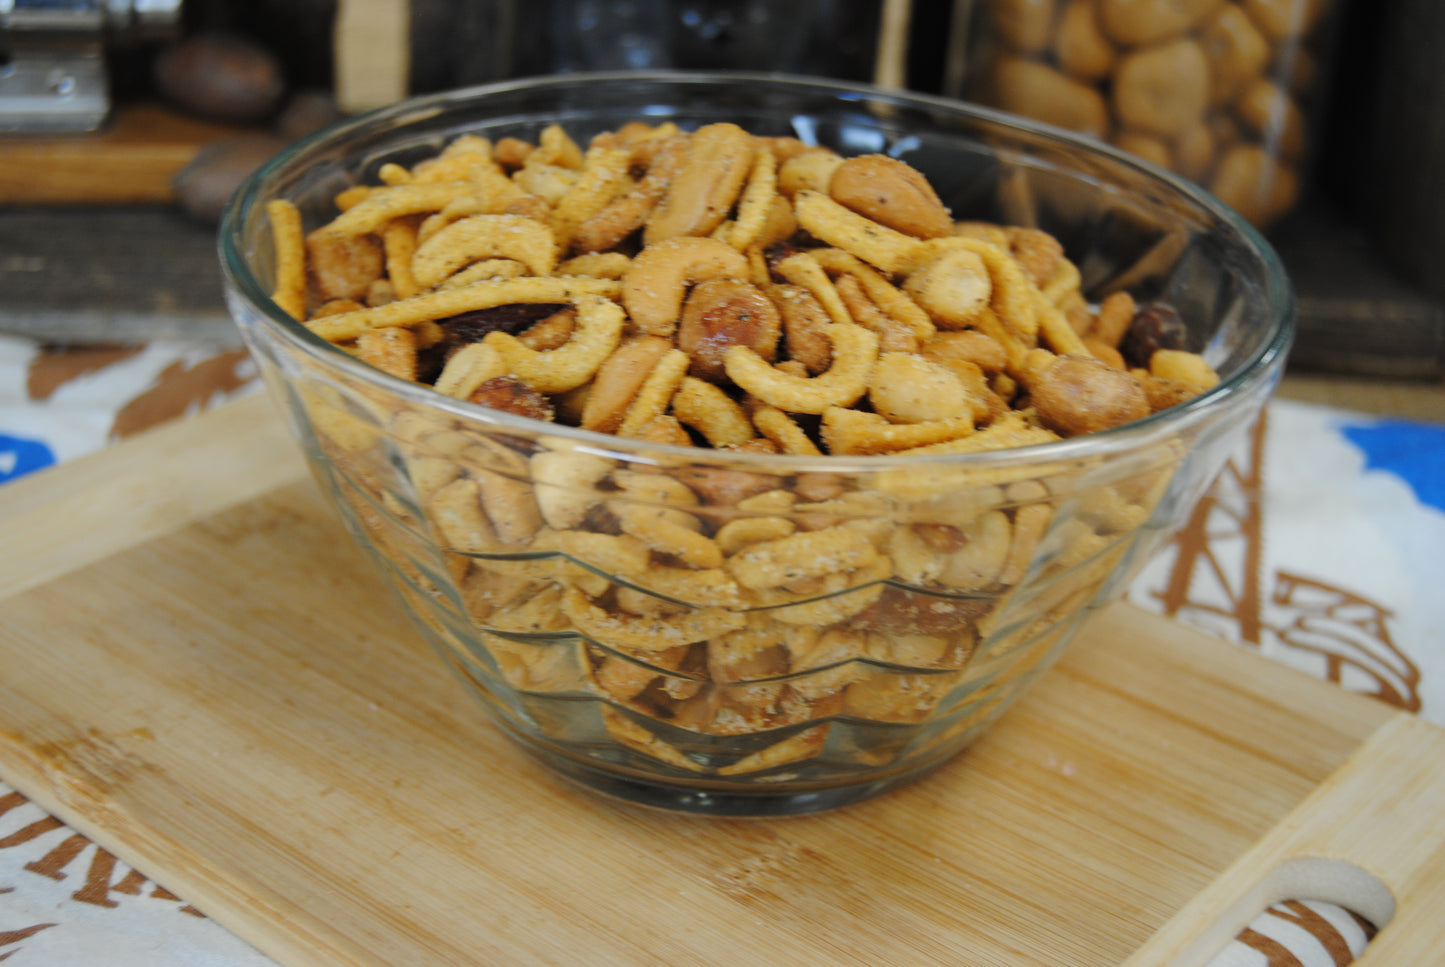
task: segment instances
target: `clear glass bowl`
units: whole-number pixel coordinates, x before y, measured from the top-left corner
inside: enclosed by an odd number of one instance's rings
[[[591,788],[659,806],[724,815],[799,813],[861,800],[923,774],[973,742],[1058,655],[1092,609],[1116,596],[1139,566],[1184,519],[1275,387],[1293,331],[1293,301],[1279,261],[1255,230],[1200,189],[1122,154],[1064,133],[957,102],[776,75],[643,74],[563,75],[429,96],[339,124],[292,147],[255,174],[232,201],[219,241],[230,308],[323,488],[447,664],[470,686],[497,724],[540,759]],[[265,203],[280,196],[297,203],[309,228],[333,217],[332,197],[391,162],[411,165],[462,133],[535,139],[544,125],[559,121],[578,142],[634,119],[691,126],[728,119],[757,134],[791,135],[848,153],[889,152],[924,171],[957,217],[1035,226],[1057,235],[1081,270],[1087,295],[1122,287],[1175,304],[1222,382],[1195,400],[1118,429],[1050,444],[987,453],[901,457],[808,457],[737,453],[643,443],[485,409],[385,375],[313,335],[271,303],[272,253]]]

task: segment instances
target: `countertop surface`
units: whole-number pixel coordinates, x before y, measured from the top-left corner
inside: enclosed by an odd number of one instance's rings
[[[1445,380],[1406,380],[1289,370],[1276,393],[1279,398],[1341,408],[1378,415],[1436,422],[1445,421]]]
[[[1129,598],[1144,607],[1434,721],[1445,721],[1445,647],[1438,601],[1445,509],[1430,505],[1422,479],[1439,471],[1380,467],[1375,450],[1360,451],[1360,433],[1378,429],[1372,416],[1415,421],[1427,441],[1445,441],[1445,315],[1439,303],[1382,266],[1360,234],[1329,209],[1314,208],[1282,227],[1277,242],[1300,294],[1300,332],[1290,369],[1249,449],[1237,456],[1176,547],[1140,577]],[[192,221],[168,204],[94,207],[0,206],[0,457],[0,480],[90,454],[149,428],[228,405],[260,389],[221,300],[213,227]],[[139,937],[138,954],[114,961],[149,966],[271,964],[178,897],[0,783],[0,960],[57,967],[62,949],[115,949]],[[1253,582],[1252,613],[1234,589]]]

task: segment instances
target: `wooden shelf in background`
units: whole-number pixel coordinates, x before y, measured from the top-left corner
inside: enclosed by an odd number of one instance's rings
[[[52,136],[16,135],[0,137],[0,205],[115,204],[167,203],[174,198],[170,180],[208,143],[249,133],[247,129],[192,119],[155,104],[136,104],[118,107],[107,127],[96,133]]]

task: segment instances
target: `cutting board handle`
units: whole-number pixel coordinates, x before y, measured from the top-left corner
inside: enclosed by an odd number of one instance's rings
[[[1338,904],[1369,920],[1380,930],[1356,965],[1430,964],[1445,945],[1445,785],[1445,731],[1404,712],[1388,720],[1345,763],[1251,849],[1192,900],[1125,963],[1129,967],[1203,967],[1269,905],[1286,900],[1319,900]]]

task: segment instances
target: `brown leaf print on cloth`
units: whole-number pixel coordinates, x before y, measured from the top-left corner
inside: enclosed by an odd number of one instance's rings
[[[1337,684],[1345,684],[1345,670],[1352,669],[1373,683],[1373,690],[1350,686],[1396,707],[1417,713],[1422,707],[1420,670],[1393,640],[1388,621],[1393,615],[1388,609],[1352,590],[1281,570],[1267,576],[1262,573],[1264,531],[1263,459],[1267,417],[1262,415],[1252,431],[1248,452],[1231,459],[1172,542],[1176,553],[1167,581],[1157,595],[1165,615],[1212,628],[1228,627],[1241,643],[1258,648],[1268,644],[1299,654],[1311,654],[1320,662],[1319,675]]]
[[[1319,941],[1326,954],[1332,959],[1335,967],[1344,967],[1354,961],[1354,953],[1348,940],[1324,917],[1300,901],[1292,900],[1271,907],[1268,912],[1272,916],[1295,925],[1307,931]],[[1361,931],[1366,942],[1374,938],[1377,931],[1372,924],[1356,914],[1350,913],[1352,918]]]
[[[15,930],[0,931],[0,963],[20,951],[16,949],[5,950],[6,946],[14,948],[23,941],[46,929],[56,926],[56,923],[41,923]],[[0,894],[10,891],[4,889],[0,889]]]
[[[26,389],[28,398],[35,401],[46,401],[60,388],[70,381],[101,370],[133,357],[142,351],[141,347],[42,347],[29,364]]]
[[[1356,950],[1373,939],[1377,931],[1372,925],[1357,915],[1346,911],[1358,929],[1354,944],[1326,918],[1299,901],[1286,901],[1271,907],[1249,927],[1238,935],[1236,943],[1266,957],[1266,967],[1312,967],[1318,965],[1333,967],[1346,967],[1356,961]],[[1253,928],[1269,929],[1265,921],[1271,918],[1291,924],[1305,932],[1318,945],[1312,948],[1303,942],[1287,945]]]
[[[1267,967],[1304,967],[1303,962],[1286,946],[1257,932],[1251,928],[1247,928],[1238,936],[1238,942],[1249,948],[1257,951],[1267,957]]]
[[[251,382],[255,376],[248,372],[251,358],[243,349],[223,352],[194,364],[181,360],[173,363],[160,373],[151,387],[119,408],[111,429],[111,438],[122,438],[195,411],[204,410],[216,395],[234,392]]]
[[[1387,622],[1394,614],[1376,603],[1343,588],[1279,570],[1270,600],[1293,618],[1272,629],[1283,643],[1296,650],[1319,655],[1325,665],[1325,678],[1336,683],[1343,683],[1346,670],[1352,669],[1373,681],[1375,690],[1367,693],[1398,708],[1417,713],[1422,710],[1420,670],[1395,644]]]
[[[70,830],[56,817],[44,814],[40,817],[0,837],[0,850],[29,848],[35,853],[44,852],[24,863],[21,870],[56,881],[69,881],[76,887],[69,897],[72,901],[92,907],[115,909],[121,905],[113,895],[144,896],[176,904],[178,912],[204,919],[200,911],[137,870],[128,869],[117,879],[117,857],[81,834]],[[0,797],[0,817],[30,804],[20,792],[12,791]],[[47,834],[64,828],[70,834],[47,848],[38,842]],[[6,934],[0,932],[0,947],[4,947]],[[69,879],[74,874],[81,874],[80,880]]]

